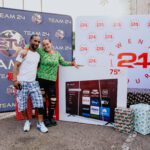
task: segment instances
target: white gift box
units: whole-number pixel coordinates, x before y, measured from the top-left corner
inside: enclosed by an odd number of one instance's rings
[[[150,105],[146,104],[141,104],[143,103],[139,104],[131,105],[130,107],[134,112],[134,127],[135,131],[136,131],[144,135],[149,134],[150,132]]]

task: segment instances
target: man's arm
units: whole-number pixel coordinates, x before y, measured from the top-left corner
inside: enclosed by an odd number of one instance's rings
[[[22,63],[17,61],[14,63],[13,74],[13,81],[17,80],[17,76],[19,72],[19,68],[21,64]]]
[[[25,59],[25,58],[26,57],[22,56],[22,52],[21,50],[16,58],[16,62],[14,64],[13,73],[13,77],[14,87],[18,89],[19,89],[19,87],[20,83],[17,81],[17,76],[19,73],[19,68],[22,63]]]
[[[19,72],[19,68],[21,64],[21,62],[16,61],[14,65],[13,72],[13,81],[14,87],[18,89],[19,82],[17,80],[17,76]]]

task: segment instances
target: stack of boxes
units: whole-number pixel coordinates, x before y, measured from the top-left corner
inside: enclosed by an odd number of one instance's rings
[[[130,108],[117,108],[115,109],[115,113],[114,124],[115,128],[121,132],[128,133],[130,133],[134,130],[144,135],[150,134],[150,105],[146,104],[144,104],[140,103],[140,104],[131,105]]]
[[[133,110],[132,110],[129,108],[117,108],[115,109],[115,113],[114,124],[115,128],[121,132],[127,133],[131,133],[134,129],[134,125],[132,124],[134,124],[133,120],[134,116]]]
[[[136,105],[131,105],[130,107],[134,112],[134,127],[135,131],[136,131],[144,135],[149,134],[150,132],[150,105],[146,104],[134,104]]]

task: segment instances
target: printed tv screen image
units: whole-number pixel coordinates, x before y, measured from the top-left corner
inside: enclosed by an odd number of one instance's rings
[[[70,114],[71,115],[76,115],[84,117],[96,119],[105,121],[109,122],[113,122],[114,120],[114,110],[117,106],[117,79],[106,79],[104,80],[100,80],[82,81],[66,82],[66,113]]]

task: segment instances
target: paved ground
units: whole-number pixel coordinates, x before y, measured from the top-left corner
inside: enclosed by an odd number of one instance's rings
[[[22,121],[16,121],[14,116],[12,115],[10,118],[2,119],[3,114],[1,114],[0,117],[0,150],[56,150],[150,150],[150,135],[144,136],[137,134],[130,135],[117,132],[113,128],[109,127],[90,125],[75,123],[64,122],[60,121],[58,122],[58,126],[49,128],[49,132],[47,134],[43,134],[39,132],[35,129],[36,123],[35,119],[34,121],[33,119],[31,131],[29,133],[25,133],[22,131],[23,123]]]

